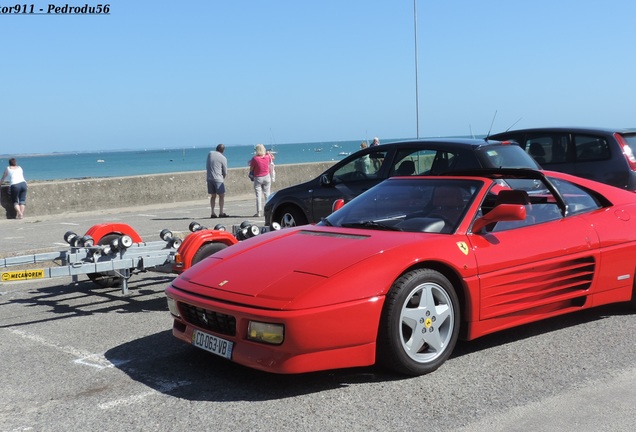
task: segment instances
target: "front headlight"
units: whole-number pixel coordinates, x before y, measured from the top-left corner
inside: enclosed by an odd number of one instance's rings
[[[171,297],[167,297],[167,302],[169,310],[172,315],[176,317],[180,317],[180,314],[177,306],[177,302],[172,298]]]
[[[250,321],[248,325],[248,332],[247,339],[253,341],[277,345],[282,344],[284,339],[284,324],[261,323],[263,322]]]

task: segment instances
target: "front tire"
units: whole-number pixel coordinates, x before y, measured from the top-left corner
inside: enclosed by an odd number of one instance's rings
[[[458,297],[450,281],[439,272],[431,269],[418,269],[405,274],[395,281],[386,299],[381,319],[378,338],[377,353],[378,362],[388,368],[400,373],[414,376],[426,374],[435,371],[446,361],[453,351],[458,338],[460,323],[460,311]]]
[[[283,208],[278,219],[278,221],[281,227],[284,228],[299,226],[309,224],[308,220],[300,209],[296,207],[288,206]]]
[[[632,295],[631,299],[628,303],[628,307],[632,310],[636,311],[636,277],[635,277],[632,290]]]

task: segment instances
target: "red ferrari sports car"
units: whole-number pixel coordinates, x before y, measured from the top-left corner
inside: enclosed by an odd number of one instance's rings
[[[316,225],[305,225],[256,236],[210,256],[176,278],[166,290],[170,312],[174,318],[173,335],[188,343],[242,365],[276,373],[298,373],[379,363],[406,375],[422,375],[436,370],[449,357],[459,337],[468,340],[504,329],[608,303],[629,302],[635,307],[634,273],[636,268],[636,194],[613,187],[561,173],[529,170],[507,169],[469,172],[437,177],[397,177],[386,180],[348,203]]]

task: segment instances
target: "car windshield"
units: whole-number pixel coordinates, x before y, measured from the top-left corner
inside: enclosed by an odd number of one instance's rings
[[[500,145],[486,146],[477,150],[477,154],[483,166],[489,168],[524,168],[539,169],[541,168],[531,156],[518,146],[510,144],[506,145]]]
[[[417,232],[453,233],[463,218],[468,208],[483,185],[480,180],[416,178],[418,179],[389,179],[359,196],[325,219],[319,224],[352,228]]]

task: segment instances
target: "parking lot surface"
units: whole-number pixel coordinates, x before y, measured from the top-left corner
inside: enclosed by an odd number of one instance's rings
[[[436,373],[416,378],[404,378],[373,367],[323,372],[293,376],[272,375],[240,367],[176,340],[171,334],[171,322],[163,290],[174,276],[150,272],[131,277],[129,295],[123,296],[119,288],[99,288],[83,276],[77,284],[66,278],[0,283],[0,351],[2,355],[2,379],[0,383],[0,431],[132,430],[165,431],[216,430],[221,431],[352,431],[397,430],[464,431],[561,431],[632,430],[636,417],[636,349],[631,336],[636,333],[636,315],[621,306],[606,307],[554,319],[458,344],[454,354]],[[62,238],[67,229],[82,234],[94,224],[105,222],[124,222],[136,229],[144,240],[157,240],[160,229],[186,232],[191,220],[213,227],[206,201],[171,206],[16,220],[0,220],[0,254],[8,255],[65,247]],[[227,202],[228,224],[249,220],[263,222],[248,216],[254,213],[253,198]]]

